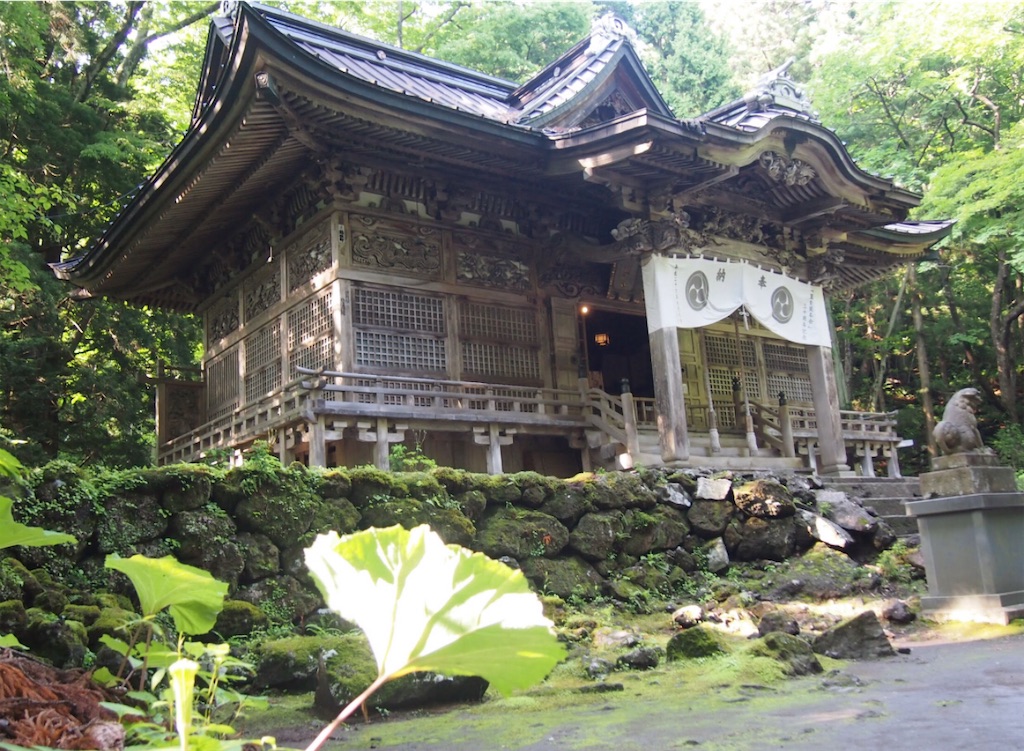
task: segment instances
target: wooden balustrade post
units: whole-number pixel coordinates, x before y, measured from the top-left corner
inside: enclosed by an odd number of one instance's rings
[[[786,458],[791,458],[796,457],[792,423],[788,404],[784,392],[779,392],[779,418],[780,428],[783,446],[783,453]]]
[[[622,382],[622,390],[621,394],[624,425],[626,436],[626,448],[634,465],[639,455],[640,451],[637,424],[637,414],[635,401],[630,389],[629,380],[624,378]]]

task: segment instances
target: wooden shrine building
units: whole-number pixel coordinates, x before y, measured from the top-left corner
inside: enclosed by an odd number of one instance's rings
[[[528,469],[561,476],[586,468],[652,465],[812,469],[840,474],[856,464],[869,475],[880,458],[898,475],[893,416],[842,411],[834,372],[826,297],[919,257],[948,231],[948,223],[906,221],[920,197],[859,169],[835,134],[819,123],[784,70],[769,76],[753,94],[693,119],[676,119],[643,68],[628,27],[611,15],[597,22],[589,36],[522,86],[385,45],[272,8],[243,2],[212,23],[192,124],[181,143],[89,251],[54,268],[86,294],[201,315],[206,335],[199,380],[161,379],[158,388],[158,462],[190,461],[214,449],[242,449],[255,440],[270,440],[282,457],[324,466],[387,462],[391,444],[413,441],[439,463],[492,472]]]

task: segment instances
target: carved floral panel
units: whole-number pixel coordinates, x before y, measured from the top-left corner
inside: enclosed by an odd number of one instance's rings
[[[239,313],[238,295],[237,290],[229,294],[222,302],[210,309],[207,314],[207,333],[208,341],[213,342],[219,341],[238,329],[240,324]]]

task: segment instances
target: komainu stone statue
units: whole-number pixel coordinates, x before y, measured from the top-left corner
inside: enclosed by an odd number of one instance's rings
[[[942,420],[936,425],[933,434],[939,452],[944,455],[968,453],[991,454],[991,449],[985,448],[977,426],[976,410],[981,403],[981,394],[976,388],[964,388],[955,393],[945,407]]]

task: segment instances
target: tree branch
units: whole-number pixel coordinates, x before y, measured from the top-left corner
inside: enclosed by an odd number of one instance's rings
[[[124,19],[120,27],[104,48],[91,62],[85,72],[84,79],[79,86],[74,98],[74,103],[80,103],[84,101],[97,77],[114,57],[126,40],[134,26],[137,17],[143,6],[142,0],[134,0],[127,5]]]

